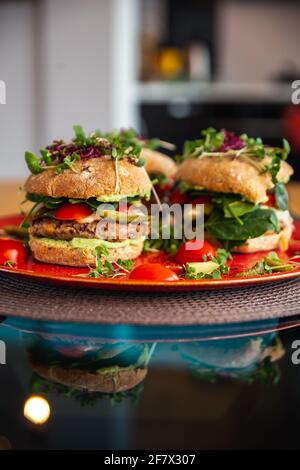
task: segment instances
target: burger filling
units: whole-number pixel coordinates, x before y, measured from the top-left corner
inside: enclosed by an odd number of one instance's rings
[[[148,236],[148,226],[147,222],[139,223],[132,223],[129,225],[122,223],[115,224],[114,222],[104,221],[102,225],[101,235],[99,232],[98,227],[100,220],[96,220],[90,223],[82,223],[74,221],[61,221],[54,218],[46,217],[42,217],[32,221],[30,229],[31,235],[37,237],[44,237],[59,240],[64,240],[69,241],[75,238],[92,239],[101,239],[113,242],[123,240],[127,238],[134,239]]]
[[[30,219],[29,230],[31,237],[37,237],[46,241],[71,242],[73,247],[87,247],[98,246],[100,242],[106,242],[108,247],[117,247],[121,243],[138,241],[147,237],[149,230],[149,219],[139,208],[140,200],[139,196],[127,198],[124,206],[124,199],[107,204],[94,198],[87,201],[61,198],[51,198],[27,194],[27,199],[35,203],[29,219],[24,222],[27,224]]]
[[[180,183],[179,189],[187,201],[193,205],[200,204],[204,204],[205,222],[205,230],[207,237],[218,241],[227,249],[231,250],[240,247],[246,243],[262,237],[279,234],[285,235],[288,240],[292,231],[293,221],[288,210],[288,197],[286,189],[284,185],[280,183],[276,184],[273,190],[269,192],[268,202],[264,204],[256,204],[239,195],[234,194],[214,193],[207,191],[203,188],[197,187],[190,187],[184,183]],[[286,250],[288,242],[284,239],[281,248]],[[264,240],[263,246],[267,246],[269,244]],[[255,247],[255,251],[257,251],[258,243]]]

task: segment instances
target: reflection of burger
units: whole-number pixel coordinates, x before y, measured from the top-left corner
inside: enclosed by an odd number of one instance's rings
[[[135,259],[142,252],[144,238],[148,235],[148,225],[146,218],[131,211],[132,207],[138,205],[142,198],[150,199],[151,183],[144,168],[141,156],[141,145],[137,139],[123,139],[121,134],[114,133],[103,137],[96,132],[86,136],[80,126],[74,126],[76,136],[71,142],[56,141],[41,151],[41,158],[27,152],[25,156],[29,168],[33,174],[27,180],[25,186],[28,200],[35,203],[30,215],[29,242],[32,253],[37,260],[49,263],[73,266],[95,266],[96,257],[111,261]],[[104,204],[110,205],[106,210],[99,210]],[[126,197],[126,205],[121,205]],[[99,222],[101,222],[101,230],[99,231]]]
[[[240,252],[254,252],[264,250],[272,250],[278,248],[286,251],[292,232],[292,220],[288,210],[288,199],[285,185],[294,171],[285,160],[289,151],[288,143],[284,141],[283,148],[268,147],[262,143],[261,139],[253,139],[243,135],[239,137],[226,131],[217,132],[213,128],[202,131],[200,140],[186,142],[184,149],[183,161],[180,166],[177,175],[180,190],[187,202],[198,204],[205,204],[205,223],[206,237],[222,244],[225,248]]]
[[[87,399],[91,401],[102,396],[111,395],[121,398],[135,396],[137,391],[141,391],[142,384],[147,374],[147,366],[149,358],[149,349],[147,344],[135,343],[99,344],[91,348],[74,347],[71,343],[68,347],[49,348],[49,344],[36,343],[29,348],[29,362],[36,375],[33,380],[34,392],[51,390],[83,400]]]
[[[255,382],[270,383],[277,383],[280,376],[280,371],[277,363],[285,353],[279,337],[271,335],[261,336],[263,337],[240,338],[228,340],[224,340],[199,343],[186,343],[182,348],[182,357],[189,365],[195,376],[205,381],[215,382],[218,377],[237,379],[249,383]]]

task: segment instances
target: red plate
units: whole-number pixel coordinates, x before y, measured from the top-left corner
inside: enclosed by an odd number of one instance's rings
[[[245,255],[239,254],[233,255],[233,259],[231,264],[230,275],[219,279],[205,279],[196,281],[183,279],[178,281],[161,282],[153,281],[130,280],[125,277],[115,279],[109,278],[109,279],[82,277],[79,276],[86,274],[90,271],[86,268],[79,268],[65,267],[57,265],[45,264],[34,260],[31,256],[23,264],[16,267],[12,267],[0,266],[0,272],[4,272],[14,276],[32,279],[42,282],[83,287],[89,287],[108,290],[155,291],[185,291],[215,289],[226,288],[236,288],[242,286],[248,286],[280,281],[300,277],[300,267],[288,272],[268,274],[262,276],[238,277],[238,273],[250,268],[268,252],[261,252],[250,255]],[[163,253],[142,254],[136,261],[136,265],[146,262],[155,263],[159,262],[171,266],[173,261]],[[0,218],[0,228],[5,225],[18,224],[21,220],[21,216],[9,216]],[[297,238],[300,239],[300,222],[296,222],[296,230]],[[294,244],[300,252],[300,241],[296,240]],[[294,254],[292,253],[284,254],[278,253],[282,257]]]

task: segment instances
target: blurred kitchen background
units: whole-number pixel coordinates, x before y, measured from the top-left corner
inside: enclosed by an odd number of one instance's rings
[[[289,139],[293,149],[291,160],[296,169],[295,179],[300,179],[300,107],[291,103],[291,82],[300,78],[300,2],[290,0],[102,0],[0,0],[0,79],[6,82],[6,104],[0,106],[1,167],[0,179],[20,179],[27,173],[23,160],[24,150],[37,150],[56,137],[70,138],[73,124],[82,124],[86,130],[135,126],[144,136],[157,136],[177,144],[179,149],[185,139],[198,137],[200,129],[211,126],[260,136],[270,144],[279,144],[283,135]]]

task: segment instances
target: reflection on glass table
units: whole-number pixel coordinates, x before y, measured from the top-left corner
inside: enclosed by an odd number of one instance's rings
[[[11,318],[5,320],[0,327],[0,337],[7,345],[7,364],[0,367],[2,386],[0,393],[0,445],[16,448],[51,449],[77,448],[108,449],[165,448],[181,449],[292,447],[298,446],[293,430],[297,428],[300,411],[298,369],[291,363],[291,343],[299,335],[298,319],[249,324],[234,325],[230,334],[229,325],[204,329],[200,327],[157,329],[101,326],[40,323]]]

